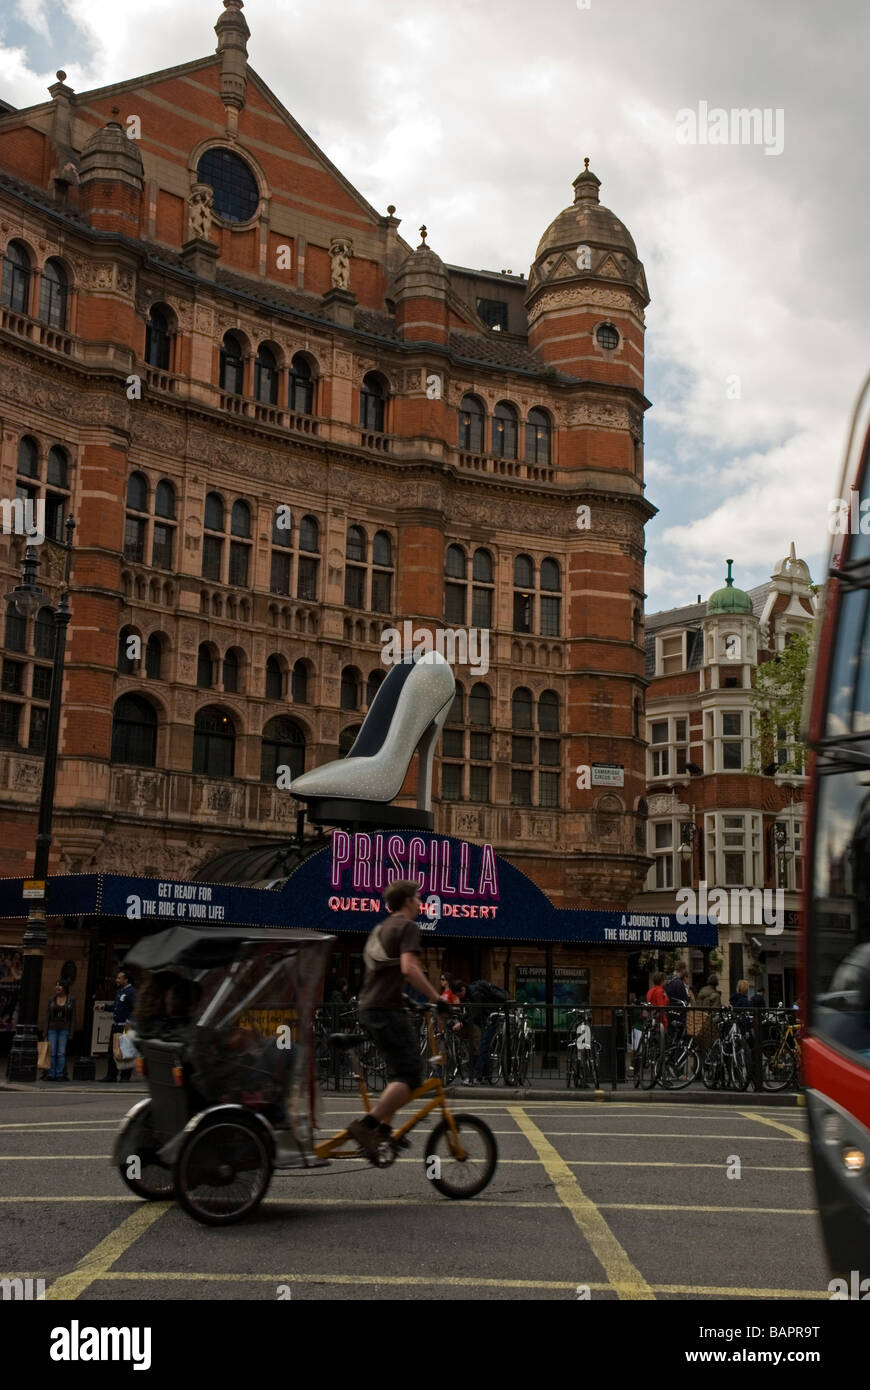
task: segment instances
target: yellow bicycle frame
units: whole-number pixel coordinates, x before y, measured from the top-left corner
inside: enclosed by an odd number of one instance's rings
[[[393,1131],[391,1138],[394,1142],[401,1139],[435,1109],[440,1107],[448,1127],[450,1147],[454,1157],[461,1162],[468,1156],[461,1143],[458,1130],[448,1104],[441,1077],[430,1077],[411,1093],[408,1103],[427,1097],[431,1098],[399,1129]],[[318,1158],[360,1158],[361,1151],[345,1129],[326,1139],[315,1143],[315,1153]],[[348,1049],[349,1058],[354,1066],[359,1090],[367,1113],[371,1110],[371,1099],[356,1049]],[[426,1022],[430,1060],[443,1067],[446,1059],[443,1051],[437,1053],[431,1012],[426,1011]],[[353,1148],[342,1147],[350,1141]]]

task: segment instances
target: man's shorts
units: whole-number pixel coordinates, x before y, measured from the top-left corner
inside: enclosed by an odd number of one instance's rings
[[[387,1081],[401,1081],[414,1090],[422,1084],[423,1076],[422,1060],[419,1049],[419,1039],[408,1016],[403,1011],[378,1009],[361,1009],[359,1017],[362,1025],[371,1037],[385,1061]]]

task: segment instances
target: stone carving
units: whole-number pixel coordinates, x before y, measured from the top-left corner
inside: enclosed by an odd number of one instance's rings
[[[194,307],[191,303],[183,302],[171,304],[177,319],[179,329],[185,333],[190,333],[193,327],[194,313]]]
[[[349,291],[350,285],[350,261],[353,249],[353,244],[351,240],[343,237],[333,237],[330,242],[329,250],[331,269],[331,287]]]
[[[458,837],[477,836],[480,832],[480,814],[475,812],[455,811],[453,817],[453,834]]]
[[[569,427],[579,425],[593,425],[613,429],[628,429],[630,421],[627,407],[593,402],[584,402],[568,412],[567,423]]]
[[[188,220],[189,238],[208,241],[210,238],[214,208],[214,197],[212,188],[208,184],[195,183],[192,187],[188,203]]]
[[[345,352],[341,352],[336,349],[333,355],[333,367],[334,375],[347,378],[351,376],[353,368],[351,355]]]
[[[181,458],[185,451],[185,432],[184,428],[156,418],[152,415],[148,415],[143,418],[134,412],[132,423],[132,435],[136,445],[159,453],[165,458]]]
[[[573,307],[583,304],[591,304],[604,309],[629,309],[633,307],[632,297],[627,291],[593,286],[585,286],[581,289],[554,289],[545,291],[527,313],[530,326],[546,311],[566,307]]]
[[[41,761],[20,760],[15,765],[13,780],[13,788],[18,789],[25,789],[30,790],[37,789],[41,783],[41,771],[42,765]]]
[[[204,305],[197,305],[195,312],[195,323],[196,331],[206,334],[212,334],[214,330],[214,311],[210,306]]]
[[[129,293],[134,289],[135,277],[133,272],[126,269],[118,268],[116,274],[116,280],[118,289],[125,293]]]
[[[676,793],[658,793],[647,797],[647,810],[648,818],[652,818],[669,815],[690,814],[690,807],[679,801]]]
[[[94,414],[92,397],[68,389],[55,382],[43,384],[43,378],[10,365],[0,364],[0,394],[10,400],[25,403],[30,409],[42,410],[65,419],[73,418],[92,421]]]

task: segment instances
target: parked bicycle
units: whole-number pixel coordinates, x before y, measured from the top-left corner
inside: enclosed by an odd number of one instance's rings
[[[703,1084],[709,1089],[734,1089],[740,1091],[745,1091],[750,1081],[751,1064],[746,1037],[742,1031],[735,1010],[729,1006],[717,1011],[719,1036],[713,1040],[704,1057],[701,1070]]]
[[[592,1010],[585,1008],[575,1008],[568,1011],[568,1051],[566,1073],[566,1087],[599,1089],[601,1045],[592,1036]]]
[[[764,1015],[763,1026],[767,1036],[762,1045],[762,1081],[765,1090],[778,1091],[799,1084],[802,1064],[800,1037],[800,1030],[791,1011],[777,1010]]]
[[[526,1084],[534,1052],[534,1034],[527,1011],[523,1006],[516,1006],[510,1009],[504,1008],[491,1012],[486,1021],[486,1026],[494,1028],[489,1049],[490,1080],[495,1084],[503,1084],[510,1087],[522,1086]]]
[[[649,1091],[657,1084],[668,1090],[682,1089],[695,1080],[702,1064],[696,1040],[688,1031],[686,1024],[686,1011],[681,1007],[660,1008],[647,1004],[644,1011],[649,1015],[644,1022],[635,1058],[634,1085]]]

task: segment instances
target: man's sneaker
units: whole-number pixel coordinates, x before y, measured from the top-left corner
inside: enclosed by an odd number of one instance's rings
[[[378,1131],[381,1141],[392,1141],[395,1148],[404,1149],[410,1149],[411,1145],[409,1140],[405,1137],[399,1138],[393,1138],[392,1127],[388,1124],[383,1123],[379,1125]]]
[[[378,1127],[372,1128],[361,1119],[352,1122],[348,1127],[347,1131],[350,1137],[355,1140],[367,1158],[373,1163],[377,1163],[378,1150],[383,1140]]]

